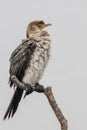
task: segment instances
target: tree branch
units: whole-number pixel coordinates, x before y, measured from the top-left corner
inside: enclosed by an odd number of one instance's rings
[[[63,115],[60,109],[57,104],[53,94],[52,92],[52,88],[50,87],[46,87],[48,88],[43,88],[45,89],[43,93],[45,94],[49,102],[49,103],[53,110],[57,118],[61,125],[61,130],[67,130],[68,128],[67,121]],[[11,78],[11,79],[17,87],[21,88],[21,89],[25,90],[25,88],[24,84],[19,81],[16,77],[16,76],[13,75]],[[35,91],[35,87],[34,90],[32,91]]]
[[[50,87],[46,87],[48,88],[45,88],[44,94],[45,94],[49,102],[49,103],[53,110],[57,118],[61,125],[61,130],[67,130],[68,128],[67,121],[63,115],[60,109],[57,104],[53,94],[52,92],[52,88]]]
[[[11,78],[12,82],[13,80],[14,85],[24,90],[26,89],[23,83],[19,81],[15,75],[12,75]]]

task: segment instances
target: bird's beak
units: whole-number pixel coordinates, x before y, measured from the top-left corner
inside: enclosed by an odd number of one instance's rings
[[[40,30],[45,29],[43,28],[53,25],[49,23],[47,24],[43,24],[40,28]]]

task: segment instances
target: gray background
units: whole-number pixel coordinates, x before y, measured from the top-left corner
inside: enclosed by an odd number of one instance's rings
[[[60,129],[60,126],[53,112],[50,107],[46,98],[43,94],[34,93],[28,97],[24,100],[22,100],[19,106],[18,110],[13,119],[4,122],[2,119],[4,114],[13,94],[13,89],[10,89],[8,84],[9,70],[9,58],[11,53],[19,44],[22,39],[26,38],[25,35],[27,25],[30,21],[35,20],[43,20],[48,23],[49,21],[54,25],[46,29],[51,33],[52,41],[52,55],[50,61],[42,79],[40,83],[44,84],[45,86],[50,85],[53,87],[53,91],[56,99],[61,109],[68,121],[69,126],[69,130],[86,130],[87,128],[87,88],[87,30],[87,1],[85,0],[42,0],[44,1],[38,0],[13,0],[15,1],[9,0],[0,0],[0,130],[23,130],[27,129],[32,130],[45,130]]]

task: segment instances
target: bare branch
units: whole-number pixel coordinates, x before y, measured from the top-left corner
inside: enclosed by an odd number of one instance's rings
[[[25,90],[25,87],[23,83],[19,81],[15,75],[14,75],[10,77],[12,78],[11,79],[15,85],[16,86],[24,90]]]
[[[44,94],[45,94],[49,102],[49,103],[53,110],[57,118],[61,125],[61,130],[67,130],[68,128],[67,121],[63,115],[60,109],[57,104],[53,94],[52,92],[52,88],[51,87],[47,87],[45,90]]]

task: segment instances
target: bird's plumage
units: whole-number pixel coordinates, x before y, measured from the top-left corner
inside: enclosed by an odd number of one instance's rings
[[[16,89],[13,96],[11,101],[7,109],[3,119],[5,120],[8,116],[8,120],[10,117],[13,117],[17,109],[22,96],[23,92],[23,90],[19,88],[16,88]]]
[[[13,52],[11,55],[10,60],[10,71],[9,69],[10,76],[9,80],[10,84],[10,88],[13,84],[13,82],[11,80],[11,76],[14,75],[20,80],[18,81],[21,81],[24,74],[25,70],[27,66],[27,61],[30,61],[31,56],[34,51],[36,47],[36,45],[33,40],[28,40],[28,39],[24,41],[22,41],[22,42]]]
[[[22,81],[22,79],[24,75],[25,70],[27,66],[27,61],[30,61],[31,56],[34,51],[35,47],[36,49],[36,44],[35,46],[34,41],[28,39],[24,41],[22,41],[22,42],[13,52],[11,55],[10,60],[10,71],[9,69],[10,76],[9,80],[10,86],[11,88],[14,84],[11,79],[11,76],[14,75],[20,80],[18,81]],[[15,92],[11,101],[7,110],[5,114],[4,119],[8,116],[9,119],[11,115],[13,118],[13,116],[16,111],[22,96],[23,92],[23,90],[19,88],[16,88]]]
[[[35,40],[35,43],[36,47],[34,51],[31,56],[31,59],[25,71],[25,74],[22,80],[23,82],[28,84],[35,85],[35,83],[39,81],[40,77],[41,78],[45,68],[48,62],[50,54],[50,44],[51,40],[50,42],[50,37],[48,33],[46,31],[42,31],[42,32],[39,33],[41,34],[37,34],[40,36],[36,36],[34,40]]]
[[[47,31],[41,30],[37,30],[31,35],[29,35],[28,39],[22,41],[22,43],[15,49],[11,55],[10,60],[10,71],[9,69],[10,76],[9,80],[10,84],[10,87],[14,86],[14,84],[12,80],[11,81],[11,76],[14,75],[17,77],[20,82],[34,86],[37,82],[39,82],[40,79],[48,62],[50,55],[50,42],[51,44],[50,36]],[[4,118],[5,120],[8,116],[8,118],[13,117],[17,109],[19,103],[21,99],[23,92],[23,90],[17,87],[14,94],[12,99],[6,112]]]

